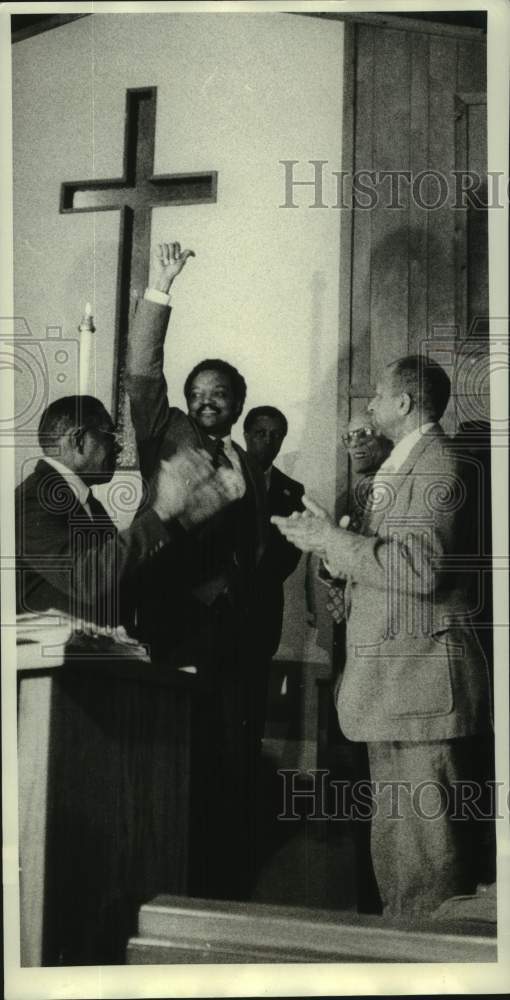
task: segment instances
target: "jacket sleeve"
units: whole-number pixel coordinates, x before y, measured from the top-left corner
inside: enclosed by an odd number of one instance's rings
[[[151,479],[161,457],[163,440],[165,437],[165,458],[175,451],[180,443],[194,443],[188,418],[182,410],[169,405],[167,384],[164,374],[164,343],[170,315],[170,308],[143,298],[138,305],[131,328],[126,359],[125,385],[130,399],[131,414],[136,436],[141,471],[144,478]]]
[[[126,358],[126,370],[125,383],[129,395],[133,422],[138,440],[145,441],[159,435],[164,428],[168,417],[169,406],[167,395],[167,385],[163,372],[165,334],[170,316],[170,308],[142,299],[138,305],[131,328]]]
[[[270,524],[268,534],[266,547],[263,557],[263,567],[269,579],[280,582],[285,581],[295,570],[300,560],[301,552],[293,544],[286,540],[274,526]],[[304,506],[301,500],[304,492],[304,487],[299,490],[295,489],[292,496],[292,500],[289,506],[289,511],[304,511]]]
[[[281,583],[288,578],[298,565],[302,553],[293,545],[281,536],[273,525],[270,524],[266,546],[262,559],[262,568],[269,581]]]
[[[339,529],[332,531],[327,548],[327,563],[332,572],[346,574],[352,583],[360,583],[383,590],[421,596],[435,594],[445,582],[451,556],[460,551],[459,542],[468,513],[463,482],[458,466],[447,457],[435,462],[434,472],[427,469],[413,470],[410,488],[410,503],[405,513],[392,516],[391,511],[386,513],[383,529],[372,537],[362,536]]]
[[[77,617],[85,617],[87,609],[94,609],[106,599],[115,599],[119,594],[120,587],[134,578],[142,562],[149,559],[165,545],[174,542],[177,550],[184,532],[178,523],[164,524],[152,508],[135,520],[131,526],[122,532],[102,527],[98,532],[91,531],[90,526],[55,516],[45,510],[36,496],[24,496],[18,504],[17,517],[18,572],[33,571],[46,580],[49,585],[71,602]]]

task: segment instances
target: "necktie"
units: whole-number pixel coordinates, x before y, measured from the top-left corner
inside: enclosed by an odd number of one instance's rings
[[[232,469],[233,465],[229,458],[227,457],[223,440],[220,437],[216,442],[213,454],[213,467],[216,468],[223,467]]]
[[[99,526],[106,527],[113,526],[113,523],[109,515],[101,503],[94,496],[90,489],[87,496],[86,502],[90,511],[92,521]]]

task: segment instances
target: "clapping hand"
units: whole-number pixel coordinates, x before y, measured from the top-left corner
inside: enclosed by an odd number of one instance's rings
[[[220,467],[212,471],[212,475],[205,481],[197,485],[194,490],[188,492],[185,508],[179,519],[184,527],[191,527],[207,520],[223,508],[243,496],[246,489],[244,478],[241,473],[234,469]]]
[[[201,523],[211,517],[224,507],[243,496],[246,487],[242,474],[233,469],[224,468],[214,469],[210,455],[204,450],[184,449],[170,459],[161,462],[156,483],[153,508],[163,521],[178,518],[186,528]]]
[[[190,448],[180,451],[170,459],[161,461],[155,484],[155,492],[152,506],[161,520],[165,521],[180,517],[186,509],[190,496],[203,487],[215,476],[211,458],[205,450],[194,450]]]
[[[288,540],[298,548],[305,552],[314,552],[322,558],[326,558],[328,542],[331,538],[331,534],[336,530],[332,520],[326,511],[305,494],[303,501],[306,509],[302,513],[294,512],[289,518],[274,516],[270,520]]]

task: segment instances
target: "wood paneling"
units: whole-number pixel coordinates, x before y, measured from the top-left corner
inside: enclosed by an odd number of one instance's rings
[[[411,197],[409,203],[409,240],[408,277],[409,283],[408,306],[408,332],[406,349],[411,353],[415,353],[427,327],[428,301],[428,213],[423,211]],[[409,167],[413,177],[427,169],[429,146],[428,130],[425,126],[428,120],[429,95],[428,84],[429,40],[428,36],[412,35],[410,41],[411,68],[410,89]]]
[[[430,42],[429,71],[429,141],[428,168],[449,179],[455,167],[455,101],[457,44],[455,40],[434,37]],[[429,304],[426,337],[432,336],[436,325],[455,325],[455,213],[448,203],[428,212],[428,300]],[[431,180],[430,204],[439,190],[436,182]]]
[[[401,181],[401,208],[389,207],[389,183],[378,181],[378,203],[369,209],[353,206],[351,253],[351,411],[359,409],[361,399],[370,397],[378,368],[393,357],[424,349],[436,330],[448,327],[450,339],[455,333],[455,324],[464,323],[459,313],[459,260],[465,249],[467,223],[453,207],[454,190],[452,172],[459,166],[457,118],[461,92],[483,100],[486,77],[486,40],[458,32],[456,37],[398,30],[365,24],[351,26],[355,49],[354,146],[352,159],[355,170],[408,170],[415,182],[420,172],[435,171],[445,177],[445,182],[426,176],[419,189],[425,205],[444,200],[436,209],[428,209],[413,198],[410,182]],[[465,167],[485,170],[484,148],[465,152]],[[487,247],[479,244],[484,241],[482,220],[477,217],[477,253],[483,257],[482,267],[486,267]],[[473,294],[474,308],[481,309],[480,294]]]
[[[402,345],[407,339],[408,281],[408,187],[403,188],[401,208],[391,206],[392,200],[388,179],[382,179],[378,185],[378,203],[373,211],[371,256],[370,347],[369,382],[373,384],[378,371],[385,362],[402,354]],[[409,99],[410,69],[410,48],[408,36],[404,32],[382,31],[375,30],[376,37],[374,67],[374,98],[377,103],[374,116],[374,167],[381,172],[409,169],[410,104]]]

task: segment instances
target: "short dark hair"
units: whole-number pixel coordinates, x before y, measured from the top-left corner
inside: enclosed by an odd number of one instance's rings
[[[258,417],[267,417],[279,420],[282,427],[283,438],[288,433],[288,421],[284,414],[276,407],[269,405],[263,405],[250,409],[245,418],[243,426],[244,431],[248,433]]]
[[[230,382],[234,396],[239,406],[239,412],[241,412],[246,398],[247,388],[246,382],[244,378],[236,368],[229,363],[221,359],[205,359],[197,364],[188,375],[185,381],[184,388],[184,394],[187,401],[188,401],[193,381],[197,375],[204,371],[216,371],[223,375],[227,376]]]
[[[450,378],[444,369],[434,360],[418,354],[403,357],[387,366],[394,374],[394,385],[397,380],[399,388],[410,396],[422,415],[437,421],[441,419],[450,398],[451,386]]]
[[[71,429],[76,429],[83,426],[97,426],[106,419],[111,420],[103,403],[97,398],[86,395],[72,395],[58,398],[47,406],[41,416],[38,428],[38,440],[41,448],[45,454],[60,441],[62,436]]]

